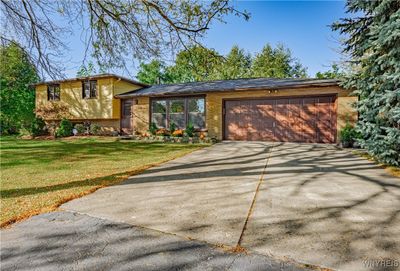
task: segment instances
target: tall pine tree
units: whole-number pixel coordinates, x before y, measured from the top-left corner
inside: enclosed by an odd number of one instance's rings
[[[245,51],[236,45],[231,48],[230,52],[226,55],[225,59],[222,63],[221,66],[218,70],[218,79],[229,79],[246,78],[250,77],[251,73],[251,67],[252,59],[250,54],[245,52]]]
[[[351,0],[347,2],[347,12],[358,15],[351,18],[343,19],[333,25],[333,29],[338,30],[347,36],[344,50],[352,55],[353,71],[346,79],[344,84],[346,88],[354,89],[359,98],[357,106],[359,113],[358,129],[362,136],[361,144],[367,151],[381,162],[398,166],[400,165],[400,1],[387,0],[377,1]]]
[[[263,48],[261,52],[256,55],[253,61],[252,66],[252,76],[255,77],[287,78],[300,78],[307,77],[306,68],[302,66],[300,62],[292,56],[292,54],[290,50],[281,44],[274,48],[269,44],[266,44]]]

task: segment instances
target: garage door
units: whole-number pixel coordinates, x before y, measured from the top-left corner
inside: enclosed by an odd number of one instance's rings
[[[230,140],[251,140],[300,142],[321,143],[334,143],[336,136],[336,119],[335,96],[324,96],[322,97],[294,97],[271,99],[233,100],[226,100],[224,103],[224,138]]]

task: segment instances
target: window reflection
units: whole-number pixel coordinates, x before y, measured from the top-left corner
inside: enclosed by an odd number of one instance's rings
[[[173,122],[177,128],[185,129],[189,123],[192,123],[195,128],[200,129],[205,128],[205,99],[202,97],[187,97],[183,98],[159,99],[152,100],[151,113],[151,121],[155,123],[157,127],[164,128],[168,128]]]

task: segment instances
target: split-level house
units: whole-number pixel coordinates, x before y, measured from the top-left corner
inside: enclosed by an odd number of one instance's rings
[[[207,132],[209,136],[221,140],[250,140],[324,143],[337,143],[339,131],[348,123],[353,124],[358,117],[353,105],[357,98],[351,95],[351,91],[342,88],[338,79],[284,79],[262,78],[228,80],[158,85],[151,86],[113,74],[102,74],[93,76],[46,82],[36,83],[36,108],[51,103],[63,103],[68,106],[71,122],[78,123],[87,121],[98,124],[104,133],[118,132],[128,134],[147,134],[150,124],[154,123],[160,128],[168,128],[172,122],[179,128],[185,128],[190,122],[199,131]]]

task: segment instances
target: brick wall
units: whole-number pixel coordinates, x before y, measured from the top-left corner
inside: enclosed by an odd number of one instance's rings
[[[133,105],[132,112],[133,116],[132,120],[133,124],[132,126],[134,131],[142,134],[147,132],[149,128],[149,112],[150,104],[149,106],[150,101],[149,97],[140,97],[137,99],[137,103]]]

